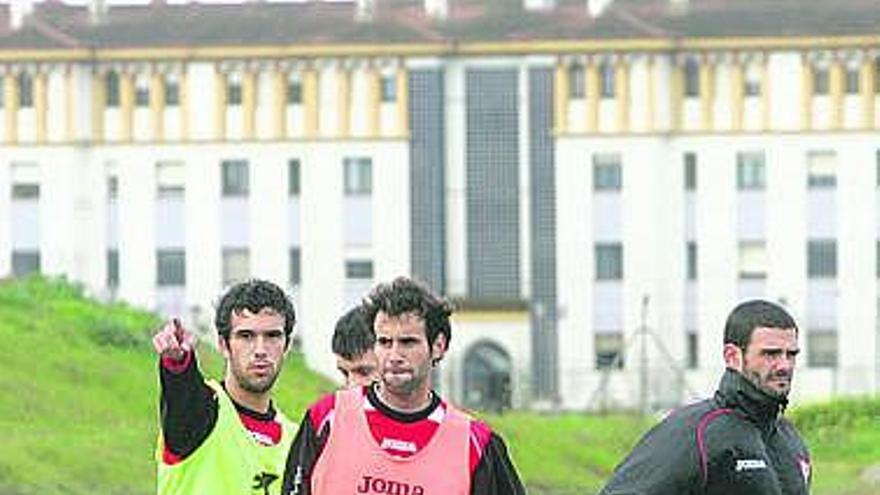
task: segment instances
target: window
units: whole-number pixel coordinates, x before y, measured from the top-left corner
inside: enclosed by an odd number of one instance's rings
[[[688,241],[686,247],[686,272],[687,280],[696,280],[698,271],[697,258],[697,246],[695,241]]]
[[[138,77],[136,80],[135,89],[135,105],[138,107],[147,107],[150,103],[150,99],[149,82],[146,78],[142,77]]]
[[[110,70],[105,75],[105,105],[109,108],[118,107],[120,102],[120,95],[119,76],[117,72]]]
[[[808,278],[831,278],[836,277],[836,270],[837,266],[836,259],[836,241],[828,239],[821,240],[809,240],[808,245],[807,259],[808,267]]]
[[[11,194],[13,200],[35,200],[39,199],[40,193],[40,188],[39,184],[33,183],[12,183]]]
[[[684,175],[685,191],[694,191],[697,187],[697,157],[696,153],[691,152],[687,152],[683,154],[684,160]]]
[[[759,67],[753,65],[748,67],[747,67],[744,80],[744,95],[748,97],[756,97],[761,95],[761,72]]]
[[[763,152],[742,152],[737,154],[737,182],[739,190],[755,189],[759,190],[765,188],[765,157]]]
[[[288,192],[290,196],[298,196],[300,193],[300,169],[301,167],[299,159],[290,159],[288,162]]]
[[[157,183],[157,198],[183,197],[185,190],[185,170],[184,163],[180,161],[160,161],[156,163]]]
[[[585,71],[583,65],[577,64],[573,64],[568,68],[569,81],[568,94],[571,99],[583,99],[586,95]]]
[[[813,83],[814,95],[827,95],[829,92],[829,71],[827,67],[814,67],[813,78]]]
[[[821,330],[810,330],[807,334],[807,358],[809,367],[836,368],[838,363],[838,345],[837,332],[832,329],[825,329]]]
[[[242,87],[240,79],[237,74],[229,74],[227,80],[226,91],[227,100],[226,102],[227,106],[240,106],[242,103]]]
[[[13,162],[11,165],[11,187],[10,192],[12,200],[35,200],[39,199],[40,193],[39,172],[40,173],[39,167],[36,163],[28,162]]]
[[[111,249],[107,251],[106,258],[107,269],[106,282],[107,287],[113,289],[118,288],[120,279],[119,274],[119,253],[117,249]]]
[[[110,201],[114,201],[118,198],[119,184],[119,180],[117,175],[108,175],[106,179],[107,184],[107,199]]]
[[[157,251],[157,282],[158,286],[181,286],[185,285],[185,269],[186,261],[184,249],[161,249]]]
[[[858,94],[860,90],[860,76],[858,68],[850,67],[846,69],[845,78],[845,90],[846,94]]]
[[[302,103],[302,84],[299,78],[293,76],[288,79],[287,83],[286,94],[286,103],[289,105]]]
[[[222,280],[224,287],[247,279],[250,275],[249,252],[247,248],[225,248],[222,253]]]
[[[397,93],[396,77],[393,75],[383,75],[381,78],[381,102],[395,102]]]
[[[373,276],[373,262],[370,260],[347,260],[345,266],[346,279],[363,279],[370,280]]]
[[[615,71],[615,67],[611,63],[604,61],[599,65],[600,87],[600,96],[603,98],[613,98],[615,95],[616,76]]]
[[[596,333],[594,337],[595,361],[595,365],[596,369],[620,369],[624,368],[623,339],[622,333],[608,333],[600,334]]]
[[[618,280],[623,278],[623,272],[622,245],[619,243],[597,243],[595,246],[595,276],[596,280]]]
[[[763,241],[741,241],[739,244],[739,279],[762,279],[766,278],[767,270],[767,263],[766,246]]]
[[[684,71],[684,93],[685,97],[698,97],[700,94],[700,87],[699,64],[695,58],[689,58],[685,60]]]
[[[14,277],[21,277],[40,272],[41,264],[39,251],[33,250],[14,250],[12,253],[12,272]]]
[[[249,192],[249,169],[247,160],[225,160],[221,162],[222,176],[222,192],[224,196],[247,196]]]
[[[23,72],[18,75],[18,96],[19,106],[22,108],[27,108],[32,107],[34,102],[33,93],[33,79],[32,75],[26,72]]]
[[[697,369],[699,365],[699,356],[698,335],[695,330],[688,330],[686,333],[686,360],[685,365],[687,369]]]
[[[299,247],[292,247],[289,252],[290,260],[289,275],[289,279],[291,286],[298,286],[301,282],[301,252]]]
[[[364,157],[358,157],[356,158],[345,158],[343,162],[344,168],[344,190],[346,195],[369,195],[372,191],[372,162],[370,158]]]
[[[808,179],[808,186],[811,188],[834,188],[836,185],[836,154],[832,151],[814,151],[808,153],[807,157]]]
[[[167,74],[164,79],[164,95],[165,105],[169,107],[177,107],[180,103],[180,89],[178,77],[174,74]]]
[[[593,154],[593,191],[615,191],[622,189],[622,175],[620,155],[616,154]]]

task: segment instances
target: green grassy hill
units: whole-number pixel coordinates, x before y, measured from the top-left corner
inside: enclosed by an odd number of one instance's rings
[[[154,456],[157,416],[157,364],[148,339],[161,322],[152,315],[121,306],[105,306],[82,297],[78,289],[62,282],[31,279],[17,282],[0,282],[0,401],[0,493],[7,495],[52,494],[80,495],[145,495],[154,493]],[[652,420],[625,416],[600,417],[572,414],[545,416],[529,413],[514,413],[486,419],[503,434],[532,495],[568,495],[593,493]],[[880,402],[876,399],[811,406],[795,411],[794,417],[809,439],[815,462],[814,495],[880,495],[880,487],[868,483],[870,468],[880,472]],[[288,415],[298,421],[305,406],[332,385],[305,369],[300,355],[292,356],[279,382],[278,403]],[[205,348],[200,353],[203,371],[218,377],[223,361]]]

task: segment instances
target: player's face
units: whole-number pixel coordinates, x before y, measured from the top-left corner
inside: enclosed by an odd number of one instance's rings
[[[221,349],[227,361],[228,371],[242,390],[257,394],[263,394],[270,391],[277,378],[284,360],[287,348],[287,340],[284,332],[285,318],[273,310],[265,308],[256,314],[246,310],[233,314],[231,318],[231,329],[227,345],[221,344]]]
[[[378,362],[380,379],[385,390],[389,393],[404,399],[427,393],[430,389],[430,373],[432,366],[432,360],[441,357],[444,345],[441,338],[436,339],[433,346],[429,346],[426,335],[425,320],[411,312],[396,316],[390,316],[380,311],[376,316],[374,324],[376,339],[375,351]]]
[[[780,397],[787,397],[791,389],[797,355],[799,351],[796,330],[791,328],[786,329],[763,327],[758,327],[753,332],[746,350],[743,355],[742,364],[740,371],[745,377],[759,388],[772,395]]]
[[[337,355],[337,368],[343,376],[345,388],[355,388],[371,384],[379,378],[378,371],[378,364],[376,356],[373,351],[368,351],[350,359]]]

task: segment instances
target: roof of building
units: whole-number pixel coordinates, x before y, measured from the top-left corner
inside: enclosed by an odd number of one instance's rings
[[[145,5],[109,5],[98,23],[94,21],[88,6],[72,6],[57,0],[36,3],[18,30],[10,27],[11,5],[0,5],[0,50],[37,49],[108,49],[129,48],[385,44],[549,41],[643,39],[672,40],[699,38],[877,36],[880,31],[880,0],[615,0],[596,18],[589,14],[586,0],[556,0],[554,8],[526,12],[516,0],[448,0],[449,12],[445,22],[426,17],[422,0],[377,0],[371,21],[356,20],[356,2],[332,2],[316,1],[281,3],[253,0],[236,4],[170,4],[157,0]]]

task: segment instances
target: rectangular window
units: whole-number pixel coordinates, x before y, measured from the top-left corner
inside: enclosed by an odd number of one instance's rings
[[[11,195],[13,200],[35,200],[39,199],[40,193],[40,185],[35,183],[13,183],[11,187]]]
[[[755,152],[743,152],[737,153],[737,181],[738,189],[743,190],[761,190],[765,188],[766,179],[765,178],[765,154],[761,151]]]
[[[585,71],[583,65],[577,64],[573,64],[568,68],[569,81],[568,94],[571,99],[583,99],[586,95]]]
[[[346,279],[363,279],[370,280],[373,276],[373,262],[370,260],[347,260],[345,266]]]
[[[810,330],[807,334],[807,363],[809,367],[830,368],[836,368],[838,364],[838,343],[837,332],[832,329],[823,329],[821,330]]]
[[[108,201],[114,201],[118,198],[119,184],[119,180],[117,175],[108,175],[106,179],[107,195]]]
[[[691,152],[687,152],[683,154],[684,160],[684,175],[685,191],[694,191],[697,187],[697,157],[696,153]]]
[[[697,244],[693,241],[688,241],[686,248],[686,272],[687,280],[696,280],[698,271],[697,258]]]
[[[813,78],[813,83],[814,95],[827,95],[829,92],[829,71],[827,67],[814,67]]]
[[[808,278],[836,278],[837,268],[836,241],[832,239],[823,239],[821,240],[810,240],[808,243],[807,261],[808,265]]]
[[[148,107],[150,103],[150,96],[149,81],[144,77],[138,77],[135,86],[135,103],[136,107]]]
[[[291,247],[289,253],[290,258],[289,277],[290,286],[298,286],[301,282],[301,252],[299,247]]]
[[[686,333],[686,368],[693,370],[698,368],[699,364],[699,356],[698,335],[695,330],[688,330]]]
[[[27,108],[32,107],[34,103],[33,86],[33,76],[27,72],[23,72],[18,75],[18,99],[20,108]]]
[[[286,101],[287,105],[302,104],[302,84],[300,78],[292,75],[288,78],[286,90]]]
[[[111,70],[106,73],[104,78],[105,84],[105,103],[106,107],[111,108],[118,107],[120,103],[120,95],[119,76],[117,72]]]
[[[845,75],[845,90],[846,94],[858,94],[860,90],[860,76],[858,68],[847,68]]]
[[[156,163],[157,185],[157,198],[183,197],[185,191],[185,167],[183,162],[179,161],[160,161]]]
[[[227,95],[227,106],[241,106],[243,97],[242,94],[242,86],[240,78],[238,74],[229,74],[228,76],[226,89]]]
[[[299,159],[290,159],[288,162],[288,194],[291,196],[299,196],[300,192],[300,174],[301,164]]]
[[[593,154],[593,191],[619,191],[622,187],[622,180],[621,159],[619,154]]]
[[[349,196],[366,195],[372,194],[372,162],[371,158],[365,157],[348,157],[343,159],[344,171],[344,193]]]
[[[700,85],[699,64],[697,60],[693,57],[686,59],[684,67],[684,96],[689,98],[694,97],[698,97],[700,94]]]
[[[598,333],[594,335],[595,365],[596,369],[622,369],[624,366],[624,361],[623,334],[619,333]]]
[[[247,196],[249,193],[249,173],[248,160],[224,160],[221,162],[222,178],[222,190],[223,196],[232,197]]]
[[[14,250],[12,253],[12,273],[14,277],[22,277],[40,272],[41,264],[40,255],[39,251],[33,250]]]
[[[246,280],[250,277],[250,273],[249,252],[247,248],[224,248],[222,254],[222,281],[224,286],[228,286],[238,282]]]
[[[612,98],[615,96],[616,88],[616,76],[615,67],[611,63],[604,61],[599,65],[600,87],[600,94],[601,98]]]
[[[596,243],[595,248],[595,276],[596,280],[620,280],[623,276],[623,269],[622,246],[620,243]]]
[[[177,107],[180,103],[180,89],[178,76],[175,74],[167,74],[164,79],[164,95],[165,105],[168,107]]]
[[[807,155],[808,188],[834,188],[836,185],[836,154],[832,151],[810,151]]]
[[[15,162],[11,164],[11,184],[10,192],[12,200],[38,200],[40,196],[39,167],[36,163],[28,162]]]
[[[393,75],[383,75],[380,82],[381,86],[381,102],[396,102],[397,92],[396,77]]]
[[[157,251],[157,283],[159,287],[172,286],[184,286],[186,282],[186,262],[185,251],[182,249],[161,249]]]
[[[761,95],[761,71],[759,67],[754,65],[747,67],[744,79],[744,95],[747,97],[756,97]]]
[[[741,241],[739,244],[739,278],[744,279],[762,279],[766,278],[767,272],[767,258],[765,241]]]
[[[119,253],[117,249],[111,249],[107,251],[106,258],[107,271],[106,278],[106,283],[107,287],[113,289],[118,288],[120,279],[119,272]]]

